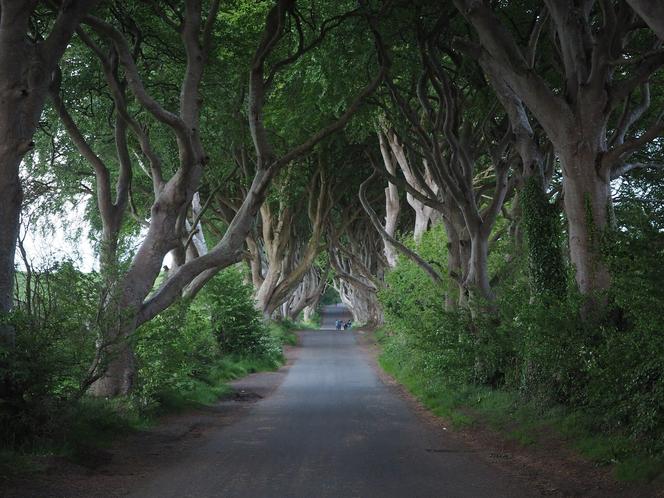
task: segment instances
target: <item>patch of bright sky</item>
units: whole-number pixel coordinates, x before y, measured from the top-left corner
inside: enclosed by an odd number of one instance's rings
[[[82,196],[73,202],[69,202],[59,215],[50,214],[37,218],[26,227],[22,226],[21,236],[30,265],[36,269],[43,269],[51,267],[57,263],[67,260],[71,261],[80,271],[89,272],[98,269],[98,260],[92,243],[88,236],[90,227],[84,215],[85,211],[85,198]],[[17,267],[21,270],[25,270],[25,265],[17,249],[16,260]]]
[[[27,229],[23,225],[20,236],[27,254],[27,258],[31,266],[37,270],[51,268],[58,263],[65,261],[71,261],[75,267],[84,272],[99,271],[99,261],[92,241],[89,236],[90,224],[85,218],[86,196],[81,196],[74,201],[68,203],[59,215],[50,214],[39,217],[34,217],[36,221],[28,224]],[[143,229],[138,236],[129,241],[130,251],[135,252],[146,234],[147,229]],[[15,260],[18,270],[25,270],[25,265],[18,249]],[[171,255],[167,254],[162,264],[170,266],[172,259]]]

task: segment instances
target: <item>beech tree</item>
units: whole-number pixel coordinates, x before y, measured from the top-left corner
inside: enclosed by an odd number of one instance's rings
[[[388,185],[385,189],[385,226],[384,231],[388,235],[383,237],[384,241],[384,253],[390,267],[396,266],[397,262],[397,250],[389,239],[395,237],[398,224],[400,209],[399,192],[396,185],[388,181]],[[385,168],[392,175],[396,175],[396,167],[393,152],[387,144],[387,139],[382,131],[378,130],[378,136],[381,153]],[[415,236],[416,238],[418,225],[416,221]],[[416,216],[420,213],[416,211]]]
[[[297,320],[301,312],[304,313],[303,318],[306,321],[310,321],[317,306],[328,285],[328,272],[329,266],[327,263],[322,266],[312,265],[302,279],[296,288],[292,291],[288,300],[284,303],[285,309],[284,315],[292,320]]]
[[[388,79],[388,85],[396,105],[415,132],[409,142],[418,144],[415,152],[424,156],[420,166],[409,164],[399,146],[397,139],[392,139],[393,147],[401,161],[405,180],[400,180],[388,173],[388,179],[399,184],[420,202],[440,212],[445,221],[451,240],[462,246],[461,238],[466,232],[469,250],[466,260],[464,246],[457,249],[460,259],[457,274],[462,279],[465,291],[478,291],[484,299],[493,300],[495,296],[491,289],[488,268],[489,239],[495,222],[502,208],[506,197],[513,187],[508,178],[510,163],[508,159],[509,130],[503,131],[503,137],[489,137],[485,132],[494,116],[478,120],[463,109],[464,97],[429,50],[423,46],[423,68],[417,87],[418,109],[405,97],[395,84]],[[482,165],[487,157],[492,170],[488,175]],[[484,198],[491,191],[491,202],[484,204]],[[437,95],[434,99],[429,94],[430,88]],[[482,193],[477,196],[476,187]]]
[[[268,200],[260,207],[260,217],[262,236],[260,242],[256,241],[252,246],[263,248],[266,266],[265,271],[261,270],[263,254],[254,251],[252,264],[257,306],[267,319],[279,307],[300,284],[312,267],[317,256],[323,248],[322,239],[324,231],[325,221],[334,202],[331,179],[322,163],[313,175],[302,197],[294,202],[289,197],[289,193],[298,188],[286,181],[280,188],[276,204]],[[307,224],[304,220],[302,213],[306,213]],[[303,225],[308,225],[303,231]]]
[[[137,63],[138,52],[133,50],[127,37],[115,24],[124,20],[89,16],[84,21],[91,31],[81,32],[81,36],[101,59],[106,73],[114,73],[112,65],[97,44],[107,45],[127,83],[128,89],[143,114],[167,131],[176,147],[177,163],[168,168],[174,172],[168,177],[154,141],[134,117],[125,111],[121,96],[117,97],[118,76],[105,78],[114,99],[117,116],[116,137],[120,161],[125,160],[123,125],[129,128],[140,148],[139,162],[146,163],[152,183],[154,195],[146,232],[127,271],[121,275],[112,287],[105,309],[108,326],[103,330],[90,378],[93,392],[98,395],[111,396],[129,393],[134,382],[135,368],[129,338],[139,325],[149,320],[177,300],[192,298],[215,273],[241,259],[245,240],[251,229],[272,180],[283,167],[307,153],[319,142],[345,125],[383,77],[380,69],[368,85],[360,90],[346,109],[301,142],[279,153],[273,146],[264,122],[263,111],[270,89],[278,74],[320,44],[329,30],[356,13],[334,15],[306,34],[294,2],[279,1],[267,14],[261,40],[253,54],[248,73],[248,125],[254,148],[254,164],[246,194],[219,241],[207,251],[187,252],[187,245],[201,220],[195,216],[188,218],[204,170],[210,159],[202,139],[201,116],[204,103],[200,97],[200,88],[208,61],[219,4],[213,0],[204,10],[201,2],[192,0],[185,3],[184,11],[160,17],[165,26],[180,37],[185,61],[179,94],[177,98],[178,113],[170,111],[154,96],[154,90],[148,87]],[[151,294],[166,253],[184,250],[185,257],[179,261],[158,290]],[[99,179],[105,175],[104,170],[92,154],[88,154]],[[127,207],[123,197],[114,203],[121,208]],[[292,42],[290,53],[283,41]],[[70,136],[76,138],[73,127],[69,126]],[[100,42],[91,42],[92,32]],[[99,199],[105,198],[100,188]],[[278,304],[289,296],[285,293]]]
[[[12,310],[13,299],[14,265],[22,198],[22,191],[19,169],[22,159],[34,146],[33,138],[47,97],[52,75],[81,19],[96,6],[97,1],[70,1],[44,7],[39,0],[3,0],[0,4],[0,197],[4,200],[0,204],[0,314]],[[53,25],[37,21],[35,15],[39,9],[55,9]],[[0,326],[0,341],[12,344],[13,332],[10,327]]]
[[[455,0],[455,4],[477,33],[479,44],[460,39],[457,45],[477,58],[484,68],[491,68],[492,78],[498,79],[521,99],[541,125],[552,143],[562,166],[565,212],[568,225],[570,255],[579,290],[586,295],[607,290],[611,284],[609,271],[600,254],[599,234],[610,225],[611,201],[610,180],[644,164],[628,161],[631,155],[661,133],[664,123],[657,117],[648,123],[642,121],[649,106],[649,81],[664,63],[664,53],[650,49],[658,44],[647,33],[638,37],[641,28],[634,11],[625,3],[587,1],[580,3],[546,1],[543,11],[530,11],[534,23],[545,22],[550,25],[553,42],[548,48],[555,61],[552,67],[536,54],[544,44],[539,29],[525,46],[521,46],[493,8],[480,0]],[[635,57],[630,56],[635,52],[643,55]]]
[[[361,217],[350,223],[343,223],[341,233],[338,228],[330,227],[329,250],[330,265],[334,273],[334,285],[342,301],[352,313],[354,321],[372,326],[380,325],[383,320],[382,311],[376,293],[382,287],[383,272],[389,267],[386,260],[382,255],[383,240],[371,225]]]

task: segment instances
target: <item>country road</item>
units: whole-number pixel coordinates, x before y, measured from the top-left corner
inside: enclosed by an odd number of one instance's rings
[[[284,380],[273,394],[254,404],[244,417],[219,431],[180,461],[149,476],[130,492],[130,496],[163,498],[206,497],[284,498],[289,497],[470,497],[517,497],[534,495],[477,456],[452,443],[442,430],[426,422],[394,388],[383,383],[358,345],[355,332],[328,330],[343,308],[328,307],[323,330],[302,332],[300,351]]]

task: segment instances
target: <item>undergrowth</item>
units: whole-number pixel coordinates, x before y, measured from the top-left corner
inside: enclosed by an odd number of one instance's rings
[[[382,368],[402,384],[432,412],[446,420],[454,427],[459,428],[477,425],[486,426],[525,446],[535,445],[550,437],[560,438],[568,445],[576,449],[580,454],[599,465],[613,465],[616,478],[626,481],[651,481],[662,476],[664,469],[664,459],[645,449],[639,442],[620,432],[597,432],[594,418],[584,411],[553,404],[544,404],[540,401],[524,400],[520,393],[480,386],[466,385],[451,385],[434,377],[424,376],[407,353],[399,354],[394,349],[394,337],[383,330],[376,332],[383,350],[379,360]]]
[[[587,299],[576,293],[572,278],[564,296],[534,294],[525,260],[509,260],[503,256],[515,250],[511,247],[495,247],[489,262],[492,273],[510,275],[495,286],[497,300],[489,306],[476,300],[468,306],[444,307],[446,294],[458,297],[458,286],[449,280],[443,288],[436,287],[416,265],[403,259],[386,276],[387,286],[378,294],[385,313],[385,327],[381,335],[383,367],[411,390],[432,411],[456,424],[483,423],[528,446],[553,433],[598,465],[612,465],[616,476],[625,480],[652,480],[664,471],[664,316],[660,313],[664,299],[662,253],[663,232],[646,225],[641,233],[636,229],[613,233],[604,240],[607,263],[614,273],[610,295],[598,297],[608,303],[609,312],[594,317],[588,312]],[[424,236],[418,250],[425,259],[446,267],[446,242],[443,227],[435,227]]]
[[[12,356],[5,356],[0,366],[11,372],[10,396],[0,403],[0,479],[40,470],[41,464],[54,456],[64,457],[84,465],[96,458],[104,448],[121,435],[150,427],[163,415],[214,403],[231,391],[228,381],[256,372],[274,370],[284,363],[283,344],[296,344],[295,325],[290,323],[265,323],[254,306],[251,288],[244,283],[239,269],[231,268],[217,275],[192,303],[178,303],[136,331],[133,343],[138,369],[135,387],[129,396],[113,399],[103,399],[77,394],[77,389],[91,362],[94,349],[94,334],[87,333],[82,324],[91,322],[79,305],[77,319],[65,319],[76,301],[83,301],[76,293],[86,296],[94,294],[94,279],[67,269],[67,274],[61,272],[54,275],[66,282],[59,282],[50,298],[54,303],[53,310],[36,319],[20,311],[12,319],[20,346]]]

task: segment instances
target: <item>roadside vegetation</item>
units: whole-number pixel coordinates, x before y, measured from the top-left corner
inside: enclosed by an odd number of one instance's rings
[[[655,263],[662,255],[653,254],[652,247],[662,247],[664,225],[651,226],[651,215],[628,204],[617,209],[618,218],[626,225],[604,241],[607,261],[614,272],[614,284],[608,300],[619,321],[608,321],[602,316],[579,320],[583,300],[569,283],[570,292],[561,298],[532,299],[526,261],[509,257],[515,247],[506,245],[494,252],[490,264],[495,274],[509,273],[510,277],[497,286],[496,312],[480,302],[477,308],[440,310],[446,289],[434,286],[429,278],[410,261],[403,260],[386,276],[387,287],[378,295],[385,311],[385,323],[378,335],[383,351],[380,364],[435,413],[457,425],[482,423],[526,445],[537,444],[540,438],[550,437],[551,431],[592,461],[615,467],[615,476],[627,480],[653,480],[664,473],[664,392],[661,374],[664,370],[664,317],[658,308],[664,299],[662,266]],[[425,233],[417,251],[426,259],[445,266],[445,233],[440,227]]]
[[[132,340],[135,348],[138,376],[132,395],[121,399],[93,398],[84,393],[89,363],[97,338],[87,330],[86,324],[94,323],[99,279],[98,274],[77,272],[69,263],[31,277],[40,279],[40,286],[31,290],[33,305],[30,313],[19,307],[9,319],[16,330],[17,354],[4,360],[2,375],[9,379],[17,395],[4,399],[0,412],[0,441],[4,449],[0,455],[0,477],[23,470],[34,470],[40,456],[59,455],[83,462],[96,447],[103,447],[122,434],[157,423],[159,416],[203,405],[213,404],[230,391],[227,382],[254,372],[277,369],[283,362],[283,344],[296,344],[295,325],[286,321],[265,323],[255,305],[251,286],[244,283],[241,269],[231,267],[218,274],[194,301],[175,306],[138,330]]]

